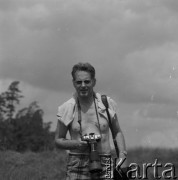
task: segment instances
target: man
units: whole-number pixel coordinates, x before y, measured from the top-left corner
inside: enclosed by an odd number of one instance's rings
[[[67,166],[66,180],[80,180],[103,179],[111,179],[112,172],[109,177],[108,170],[108,161],[111,166],[109,169],[112,167],[110,139],[109,136],[109,131],[108,118],[106,113],[106,109],[102,102],[100,93],[95,93],[93,89],[96,83],[95,74],[95,70],[93,66],[88,63],[79,63],[74,65],[72,70],[73,84],[76,91],[72,98],[66,102],[58,108],[58,122],[56,130],[55,141],[57,147],[69,150],[69,155],[68,159]],[[119,157],[124,159],[126,156],[126,148],[123,134],[119,125],[116,113],[116,103],[112,99],[108,97],[109,109],[110,114],[111,118],[113,131],[119,148]],[[91,144],[87,141],[83,140],[84,135],[88,136],[91,133],[101,138],[97,142],[96,152],[99,154],[100,164],[102,166],[102,170],[100,172],[92,173],[90,172],[91,160],[90,154],[91,150]],[[71,138],[66,140],[66,135],[69,130]],[[126,162],[121,165],[126,167]]]

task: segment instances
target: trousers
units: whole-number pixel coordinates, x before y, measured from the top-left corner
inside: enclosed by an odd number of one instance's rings
[[[102,171],[98,173],[90,173],[89,170],[89,162],[90,164],[89,154],[77,153],[69,153],[67,161],[67,167],[66,176],[66,180],[112,180],[113,178],[113,161],[110,154],[100,154],[100,160],[102,168]]]

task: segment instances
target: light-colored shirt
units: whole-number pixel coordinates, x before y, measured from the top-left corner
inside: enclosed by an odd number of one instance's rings
[[[66,126],[67,126],[74,120],[76,111],[77,109],[77,97],[75,93],[72,98],[67,101],[60,106],[58,108],[58,112],[57,114],[58,120],[62,122]],[[108,121],[107,112],[106,114],[106,109],[103,103],[102,104],[101,95],[99,93],[95,93],[95,100],[98,110],[97,110],[99,115],[107,119]],[[114,117],[116,113],[117,109],[117,105],[115,101],[109,97],[107,95],[107,98],[109,106],[109,113],[111,118],[111,122]]]

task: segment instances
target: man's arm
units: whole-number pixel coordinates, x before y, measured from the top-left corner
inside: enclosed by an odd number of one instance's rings
[[[119,123],[116,113],[114,117],[112,120],[112,125],[114,137],[116,140],[119,150],[119,158],[126,158],[127,154],[125,153],[127,153],[126,148],[125,139],[119,124]],[[126,167],[127,165],[127,161],[125,160],[121,167]]]
[[[69,150],[75,150],[73,149],[84,150],[82,149],[88,147],[87,142],[83,141],[76,140],[72,140],[66,139],[66,135],[68,130],[68,127],[60,121],[58,121],[56,130],[55,135],[55,143],[58,148]]]

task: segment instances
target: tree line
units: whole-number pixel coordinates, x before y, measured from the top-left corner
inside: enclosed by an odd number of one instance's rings
[[[50,132],[51,122],[45,123],[43,121],[43,114],[44,114],[43,110],[39,107],[38,102],[34,101],[35,102],[30,103],[28,107],[25,107],[17,111],[17,107],[20,103],[23,97],[22,92],[19,88],[19,81],[14,81],[9,85],[8,89],[0,94],[0,150],[13,150],[21,152],[28,151],[32,151],[37,152],[47,150],[52,150],[54,147],[54,132]]]

